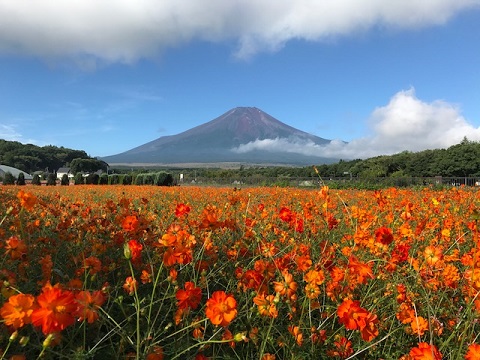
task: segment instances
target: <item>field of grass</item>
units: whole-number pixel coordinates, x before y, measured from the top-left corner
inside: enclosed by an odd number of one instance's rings
[[[107,186],[42,187],[38,186],[2,186],[0,190],[0,359],[330,359],[480,359],[480,255],[478,229],[480,217],[480,196],[475,188],[358,190],[271,188],[232,189],[201,187]]]

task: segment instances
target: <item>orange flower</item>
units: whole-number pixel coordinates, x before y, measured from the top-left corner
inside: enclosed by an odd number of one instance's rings
[[[142,269],[141,278],[140,276],[141,282],[144,284],[153,282],[152,281],[152,275],[149,271],[144,269],[143,271]]]
[[[280,295],[289,297],[295,293],[297,289],[297,283],[293,280],[293,276],[287,271],[283,271],[282,273],[284,280],[285,281],[279,282],[273,282],[275,292],[279,293]]]
[[[335,348],[335,349],[327,351],[327,355],[333,357],[337,356],[344,359],[352,355],[354,351],[353,350],[351,341],[344,337],[341,337],[341,338],[334,342]]]
[[[376,315],[371,314],[365,309],[359,306],[360,302],[358,301],[353,301],[349,299],[345,299],[342,304],[338,307],[337,314],[339,317],[339,322],[344,325],[347,330],[360,330],[362,338],[367,341],[370,341],[379,334],[375,326],[378,321]]]
[[[37,198],[33,194],[20,190],[17,195],[17,197],[20,201],[20,205],[28,211],[32,210],[37,201]]]
[[[299,327],[297,326],[288,326],[288,330],[293,337],[294,337],[296,342],[298,346],[301,346],[303,343],[303,335]]]
[[[138,228],[139,222],[139,221],[136,215],[129,215],[125,217],[122,222],[122,229],[129,232],[134,231]]]
[[[467,352],[465,355],[465,360],[480,360],[480,345],[475,343],[468,346]]]
[[[442,250],[437,247],[433,246],[427,246],[424,251],[424,256],[426,261],[428,265],[433,265],[438,262],[441,258],[442,254]]]
[[[412,358],[414,360],[441,360],[442,358],[442,354],[440,353],[435,345],[423,342],[418,344],[418,347],[412,348],[409,354]]]
[[[323,271],[324,270],[317,270],[313,269],[309,271],[304,275],[304,279],[307,283],[311,283],[316,285],[320,285],[324,283],[325,279],[325,275]]]
[[[75,323],[75,319],[73,314],[77,307],[77,305],[73,292],[61,290],[57,285],[53,287],[49,282],[42,289],[42,293],[37,298],[37,302],[39,307],[34,310],[31,316],[33,326],[42,326],[42,332],[45,334],[49,334],[53,332],[58,332]]]
[[[184,215],[189,213],[191,209],[190,208],[189,206],[182,203],[178,204],[177,205],[175,210],[175,214],[177,217],[181,217]]]
[[[428,321],[424,318],[420,316],[414,318],[412,322],[410,323],[412,328],[413,332],[419,336],[423,336],[425,332],[429,329],[429,325]]]
[[[0,310],[0,316],[4,319],[7,326],[11,326],[15,329],[19,329],[25,325],[31,323],[31,316],[34,309],[36,305],[34,296],[27,294],[17,294],[9,297],[8,302],[5,303]]]
[[[261,293],[263,294],[258,294],[253,300],[254,302],[258,307],[259,314],[262,316],[266,316],[270,317],[275,318],[278,316],[278,311],[275,304],[275,298],[273,295],[269,295],[265,296],[265,294]]]
[[[128,277],[127,277],[123,286],[123,288],[130,296],[134,294],[137,288],[137,280],[130,276]]]
[[[185,309],[189,308],[191,309],[195,309],[199,306],[201,298],[201,289],[195,286],[194,282],[185,282],[185,289],[180,289],[176,291],[177,307],[180,309]]]
[[[266,353],[262,356],[261,360],[276,360],[276,356],[274,354]]]
[[[6,244],[5,248],[6,250],[6,254],[10,254],[10,257],[15,260],[18,259],[23,259],[26,257],[27,249],[27,245],[21,240],[17,237],[13,236],[6,240]]]
[[[97,310],[102,306],[106,299],[105,294],[101,291],[96,290],[92,295],[89,291],[81,291],[75,296],[78,306],[74,314],[81,321],[86,319],[88,323],[93,323],[98,319],[99,315]]]
[[[237,313],[237,303],[235,299],[232,295],[227,294],[223,291],[216,291],[212,293],[212,297],[208,299],[206,303],[206,309],[205,311],[206,315],[214,325],[226,326],[236,317]]]

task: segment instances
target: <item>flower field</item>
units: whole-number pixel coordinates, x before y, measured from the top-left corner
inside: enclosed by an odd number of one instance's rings
[[[480,359],[480,255],[478,225],[480,218],[480,195],[475,188],[355,190],[262,188],[233,189],[226,188],[127,186],[74,186],[70,187],[2,186],[0,190],[0,328],[0,359],[328,359]]]

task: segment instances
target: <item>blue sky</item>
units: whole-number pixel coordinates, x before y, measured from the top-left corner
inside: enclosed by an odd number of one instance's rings
[[[480,0],[362,0],[323,1],[307,0],[165,0],[161,1],[85,0],[56,1],[2,0],[0,4],[0,138],[43,146],[49,144],[84,150],[91,156],[105,156],[119,153],[166,135],[174,135],[210,120],[237,106],[255,106],[289,125],[327,139],[338,140],[325,148],[305,143],[291,148],[307,153],[346,159],[446,147],[458,143],[465,136],[472,140],[480,140]],[[272,146],[272,142],[256,141],[247,148]]]

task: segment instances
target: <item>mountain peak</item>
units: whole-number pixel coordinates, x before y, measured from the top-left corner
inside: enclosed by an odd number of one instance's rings
[[[205,163],[220,162],[245,162],[268,163],[285,161],[290,164],[302,162],[297,154],[286,156],[284,151],[281,156],[270,151],[255,151],[251,153],[240,153],[232,151],[240,146],[257,141],[281,139],[286,139],[300,143],[318,144],[319,145],[329,143],[330,141],[307,133],[292,127],[276,119],[270,115],[255,107],[236,107],[214,119],[177,135],[161,137],[124,153],[107,157],[103,160],[112,163],[138,162],[149,163],[188,163],[201,162]]]

